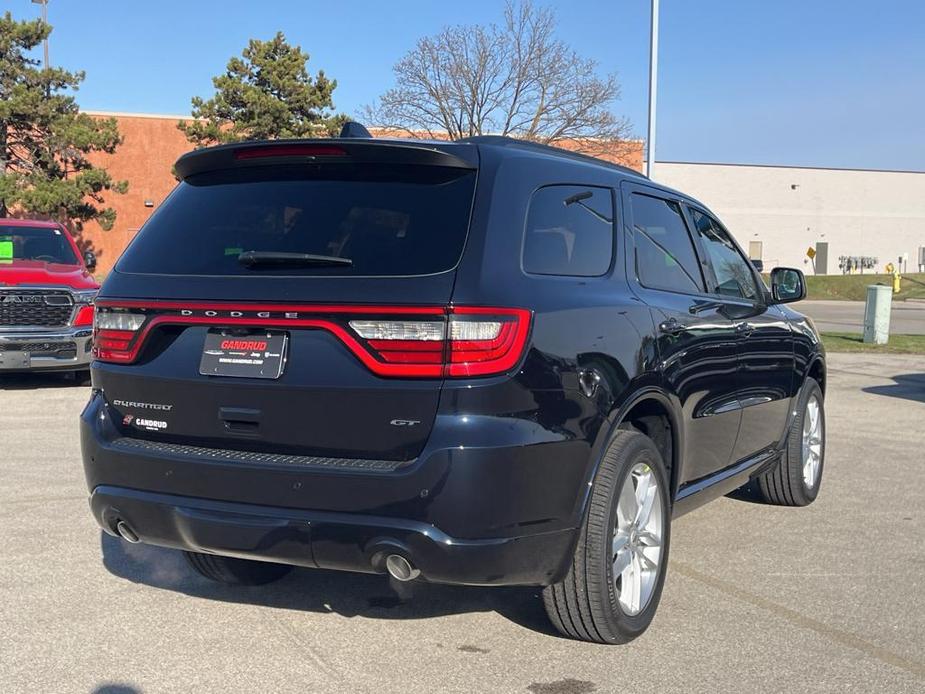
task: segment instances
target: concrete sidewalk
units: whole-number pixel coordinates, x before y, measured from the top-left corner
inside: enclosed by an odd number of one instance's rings
[[[793,305],[795,309],[811,317],[820,331],[829,332],[839,332],[862,333],[865,308],[865,303],[860,301],[816,300],[812,301],[803,301]],[[896,334],[911,334],[920,335],[925,334],[925,302],[913,301],[898,301],[892,303],[890,332]]]

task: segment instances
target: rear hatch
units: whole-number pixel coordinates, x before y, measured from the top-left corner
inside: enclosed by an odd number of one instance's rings
[[[445,366],[455,270],[465,245],[476,182],[478,153],[472,145],[427,146],[380,142],[336,140],[229,146],[188,154],[176,164],[181,183],[140,232],[103,286],[98,305],[94,385],[103,392],[125,436],[211,448],[378,460],[410,460],[420,453],[433,426]],[[460,317],[475,326],[486,323],[475,315]]]

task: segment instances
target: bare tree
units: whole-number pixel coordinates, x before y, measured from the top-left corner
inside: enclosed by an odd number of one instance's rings
[[[615,75],[597,76],[597,62],[580,57],[572,48],[555,38],[556,16],[550,9],[534,7],[532,3],[507,1],[504,25],[448,26],[434,36],[425,37],[393,67],[397,85],[385,92],[376,103],[365,108],[364,116],[370,124],[417,136],[458,138],[486,134],[507,135],[552,144],[564,144],[581,151],[618,153],[619,143],[629,139],[630,122],[613,114],[609,106],[620,97],[620,87]]]

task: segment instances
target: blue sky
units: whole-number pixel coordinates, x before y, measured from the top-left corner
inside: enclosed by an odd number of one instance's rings
[[[668,160],[925,170],[925,1],[891,0],[882,3],[847,0],[662,0],[657,159]],[[49,0],[49,20],[55,27],[50,46],[52,62],[88,73],[78,99],[85,110],[188,114],[190,96],[212,94],[211,80],[251,37],[267,38],[279,29],[311,54],[310,71],[322,68],[340,83],[334,97],[338,109],[351,114],[392,84],[391,67],[419,38],[449,24],[481,23],[501,20],[501,0],[473,0],[457,3],[411,0],[324,2],[288,0],[257,2],[202,0],[95,0],[91,3],[68,0]],[[637,135],[645,135],[649,0],[585,0],[581,2],[546,1],[559,12],[559,35],[585,56],[599,61],[601,71],[617,71],[624,92],[613,111],[630,117]],[[19,17],[37,16],[40,8],[27,0],[0,0],[0,7]]]

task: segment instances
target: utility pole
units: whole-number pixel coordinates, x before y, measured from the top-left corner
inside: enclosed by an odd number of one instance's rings
[[[656,107],[658,58],[658,36],[659,0],[651,0],[650,44],[649,77],[648,127],[647,138],[646,175],[651,178],[654,166],[656,149]]]
[[[38,4],[42,6],[42,20],[46,27],[48,23],[47,14],[47,8],[48,0],[32,0],[33,4]],[[44,67],[47,71],[49,67],[49,56],[48,39],[47,37],[43,40],[44,60]]]

